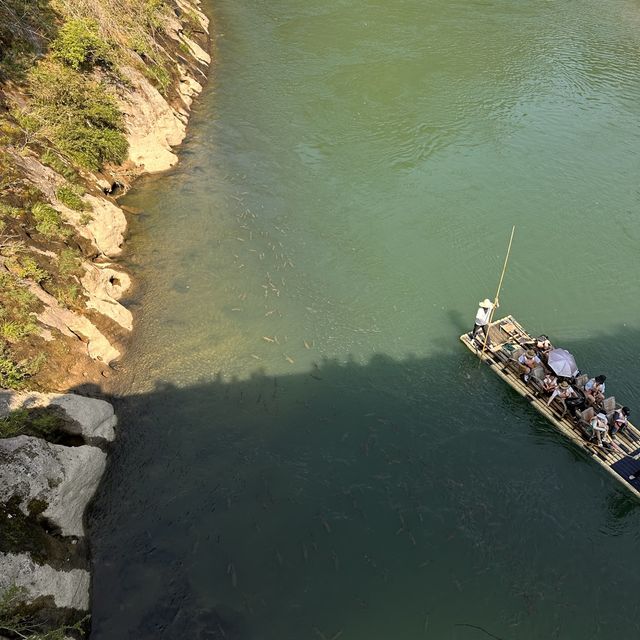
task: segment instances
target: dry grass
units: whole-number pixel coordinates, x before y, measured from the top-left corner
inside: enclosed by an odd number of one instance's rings
[[[101,38],[122,50],[132,49],[151,57],[159,50],[157,39],[164,17],[168,15],[169,8],[163,0],[102,0],[98,3],[94,0],[52,0],[52,6],[68,19],[88,19],[93,20],[98,24]]]

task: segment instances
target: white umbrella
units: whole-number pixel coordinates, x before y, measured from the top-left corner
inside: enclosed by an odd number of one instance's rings
[[[548,358],[547,362],[549,367],[559,376],[564,377],[570,377],[574,376],[579,372],[573,355],[565,349],[559,348],[553,350],[548,353]]]

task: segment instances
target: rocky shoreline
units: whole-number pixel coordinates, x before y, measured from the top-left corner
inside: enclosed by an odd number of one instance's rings
[[[84,306],[70,309],[35,280],[24,279],[22,283],[40,303],[36,316],[39,340],[65,345],[59,364],[38,386],[56,390],[78,389],[109,376],[111,363],[121,355],[126,338],[133,328],[132,314],[120,301],[131,287],[131,277],[115,262],[125,243],[127,219],[114,197],[125,192],[138,175],[167,170],[178,162],[173,148],[184,140],[191,104],[201,91],[211,59],[208,53],[209,21],[200,8],[200,0],[175,0],[174,10],[162,26],[174,64],[172,85],[163,94],[136,68],[124,65],[119,72],[127,79],[117,98],[126,126],[129,158],[121,165],[81,174],[87,190],[81,197],[91,215],[89,221],[82,212],[63,203],[59,195],[66,179],[36,156],[10,147],[4,151],[19,170],[46,198],[84,244],[79,280]],[[0,438],[0,596],[16,591],[21,609],[45,629],[67,628],[71,638],[87,627],[86,614],[90,609],[90,581],[88,547],[83,517],[105,471],[108,445],[114,439],[116,422],[113,408],[107,401],[68,393],[47,393],[0,390],[0,421],[9,421],[18,416],[26,427],[21,435]],[[0,620],[0,636],[8,632]],[[187,35],[184,24],[188,18],[191,29]],[[8,269],[0,260],[0,271]],[[200,27],[194,35],[194,22]]]

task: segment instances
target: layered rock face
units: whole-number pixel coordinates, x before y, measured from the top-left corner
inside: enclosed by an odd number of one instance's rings
[[[85,510],[95,493],[106,465],[106,454],[102,447],[114,439],[116,419],[111,405],[105,401],[68,394],[63,395],[31,393],[21,394],[2,391],[0,395],[0,416],[16,410],[54,410],[60,419],[59,430],[76,439],[77,446],[55,444],[40,438],[24,435],[0,440],[0,500],[5,516],[1,529],[5,534],[0,541],[0,593],[12,587],[22,588],[30,601],[43,597],[53,601],[53,606],[61,609],[88,610],[90,578],[83,541],[85,534],[83,521]]]

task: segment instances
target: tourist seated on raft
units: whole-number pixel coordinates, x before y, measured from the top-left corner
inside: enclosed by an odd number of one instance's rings
[[[543,334],[536,338],[534,347],[541,356],[546,357],[549,351],[550,351],[554,348],[546,335]]]
[[[541,359],[538,357],[533,349],[529,349],[517,359],[520,364],[523,378],[526,383],[528,381],[531,371],[542,364]]]
[[[628,425],[628,417],[630,414],[630,409],[624,405],[622,408],[615,410],[611,418],[611,426],[610,431],[613,436],[619,432],[624,432]]]
[[[554,399],[558,399],[564,407],[565,411],[567,410],[567,406],[566,402],[568,399],[575,398],[578,396],[577,392],[572,388],[566,380],[562,380],[559,384],[557,388],[555,389],[546,404],[550,406]]]
[[[587,403],[593,406],[598,406],[605,400],[605,385],[606,375],[600,375],[593,378],[589,379],[585,385],[584,390]]]
[[[547,373],[542,381],[542,389],[544,393],[549,394],[554,392],[558,386],[558,381],[556,376],[551,373]]]
[[[608,427],[607,418],[604,413],[596,413],[589,422],[591,441],[597,442],[598,446],[603,446],[603,443],[607,443],[611,441],[608,435]]]

